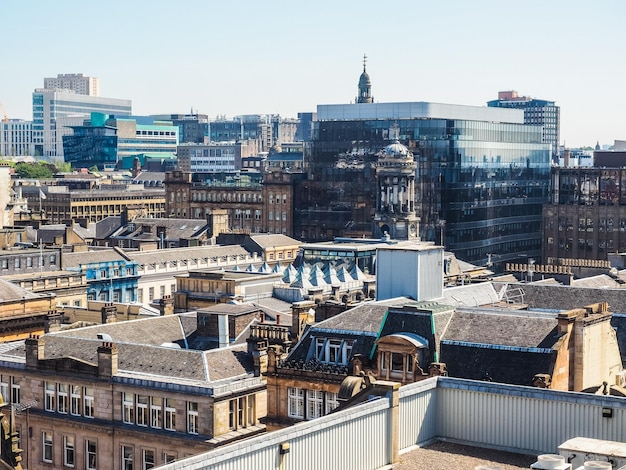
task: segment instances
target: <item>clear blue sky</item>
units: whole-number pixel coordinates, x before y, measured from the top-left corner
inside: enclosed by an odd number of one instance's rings
[[[475,1],[398,0],[390,2],[366,0],[267,1],[259,0],[183,0],[179,1],[141,0],[78,1],[0,0],[0,99],[9,117],[32,119],[31,95],[34,88],[43,87],[43,78],[63,73],[80,73],[101,78],[101,96],[132,99],[134,114],[183,113],[193,110],[210,116],[267,113],[295,117],[299,111],[315,111],[317,104],[348,103],[355,98],[363,53],[367,53],[373,96],[377,102],[424,101],[483,106],[501,90],[517,90],[520,94],[556,101],[561,108],[561,142],[571,146],[612,144],[614,139],[626,140],[626,94],[624,88],[626,45],[626,3],[622,0],[581,1],[577,0]]]

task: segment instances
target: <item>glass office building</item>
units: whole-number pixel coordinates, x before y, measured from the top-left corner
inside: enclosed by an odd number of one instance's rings
[[[295,192],[297,210],[294,216],[294,233],[305,241],[326,240],[339,236],[366,236],[371,233],[376,197],[375,166],[378,153],[396,137],[413,153],[417,165],[416,184],[416,210],[421,219],[420,234],[422,239],[442,243],[461,259],[481,266],[493,261],[496,270],[505,262],[541,256],[541,234],[542,204],[548,201],[550,178],[550,144],[543,143],[541,126],[524,124],[523,111],[517,110],[424,103],[373,103],[363,104],[318,106],[318,113],[309,165],[309,176]]]

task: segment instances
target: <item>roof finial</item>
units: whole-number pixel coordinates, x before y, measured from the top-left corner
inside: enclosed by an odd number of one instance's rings
[[[363,56],[363,70],[365,73],[366,69],[367,56],[365,53]]]

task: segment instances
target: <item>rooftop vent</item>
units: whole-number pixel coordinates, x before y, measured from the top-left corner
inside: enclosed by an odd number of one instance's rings
[[[565,457],[557,454],[544,454],[538,456],[537,460],[538,461],[531,465],[530,469],[547,470],[572,470],[572,465],[566,462]]]

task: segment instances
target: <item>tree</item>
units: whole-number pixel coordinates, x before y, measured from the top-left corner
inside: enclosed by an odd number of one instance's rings
[[[52,178],[56,170],[55,166],[48,163],[43,162],[33,163],[29,163],[24,162],[15,164],[15,172],[18,177],[28,179],[41,179]]]

